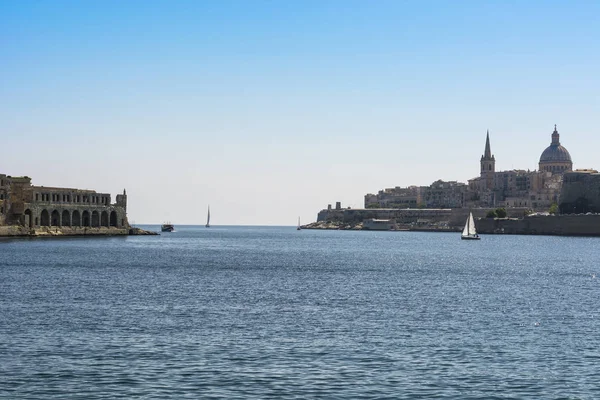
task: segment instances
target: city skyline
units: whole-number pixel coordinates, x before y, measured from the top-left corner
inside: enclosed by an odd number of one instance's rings
[[[209,203],[214,224],[294,225],[299,215],[305,222],[314,221],[319,210],[339,200],[345,206],[360,207],[365,194],[387,187],[431,184],[438,179],[465,182],[477,175],[485,131],[489,129],[497,170],[536,169],[540,153],[548,146],[555,123],[573,158],[573,168],[598,168],[596,157],[600,82],[597,77],[600,4],[582,1],[567,4],[536,1],[512,5],[471,2],[379,3],[375,6],[350,1],[305,2],[279,5],[267,2],[116,2],[26,2],[0,4],[0,49],[4,55],[0,77],[0,126],[6,150],[0,173],[31,176],[36,185],[87,188],[116,195],[126,188],[129,196],[128,218],[138,223],[204,224]]]

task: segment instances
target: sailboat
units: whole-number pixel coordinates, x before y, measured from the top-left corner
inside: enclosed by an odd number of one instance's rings
[[[210,206],[208,206],[207,222],[205,226],[207,228],[211,227],[210,226]]]
[[[480,240],[480,238],[476,231],[474,220],[472,213],[473,212],[470,212],[468,217],[464,228],[461,235],[461,239],[466,240]]]
[[[298,221],[297,230],[301,230],[300,219],[300,217],[298,217]]]

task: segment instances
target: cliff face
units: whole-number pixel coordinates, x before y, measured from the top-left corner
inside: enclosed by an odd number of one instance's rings
[[[588,170],[584,171],[577,171],[565,173],[561,190],[559,208],[561,214],[578,214],[591,212],[594,213],[600,213],[600,174],[594,170]]]

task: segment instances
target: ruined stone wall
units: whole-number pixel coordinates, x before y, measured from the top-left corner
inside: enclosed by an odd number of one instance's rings
[[[122,195],[117,195],[117,201],[112,205],[110,194],[87,190],[38,186],[32,186],[30,177],[13,177],[0,174],[0,226],[22,226],[29,229],[41,227],[52,227],[95,228],[106,227],[129,229],[126,211],[127,203],[127,198],[125,190]]]
[[[74,204],[48,203],[40,202],[38,203],[25,203],[25,209],[22,215],[20,215],[17,224],[29,227],[49,226],[80,227],[108,227],[129,228],[126,214],[126,210],[122,207],[114,205],[105,206],[100,204],[96,206],[83,204],[79,205]]]

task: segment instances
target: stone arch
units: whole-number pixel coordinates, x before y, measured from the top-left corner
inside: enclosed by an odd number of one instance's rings
[[[100,219],[100,225],[104,227],[108,227],[109,225],[109,216],[107,211],[105,210],[101,212]]]
[[[59,226],[61,225],[60,220],[60,214],[57,210],[53,210],[51,214],[51,226]]]
[[[112,210],[110,214],[110,226],[113,227],[117,227],[117,215],[116,211]]]
[[[85,210],[82,214],[82,226],[87,227],[89,227],[91,222],[90,215],[89,211]]]
[[[50,226],[50,216],[49,212],[45,209],[43,209],[40,216],[40,225],[43,226]]]
[[[91,215],[91,226],[94,227],[99,227],[100,225],[100,217],[98,211],[94,210]]]
[[[27,227],[31,228],[35,225],[33,225],[34,221],[33,217],[32,212],[30,209],[26,209],[24,213],[24,221],[23,225]]]
[[[61,223],[62,221],[62,226],[65,226],[70,227],[71,225],[71,216],[69,211],[68,210],[64,210],[62,213],[62,218]]]
[[[81,226],[81,216],[78,210],[74,210],[72,214],[72,226],[78,227]]]

